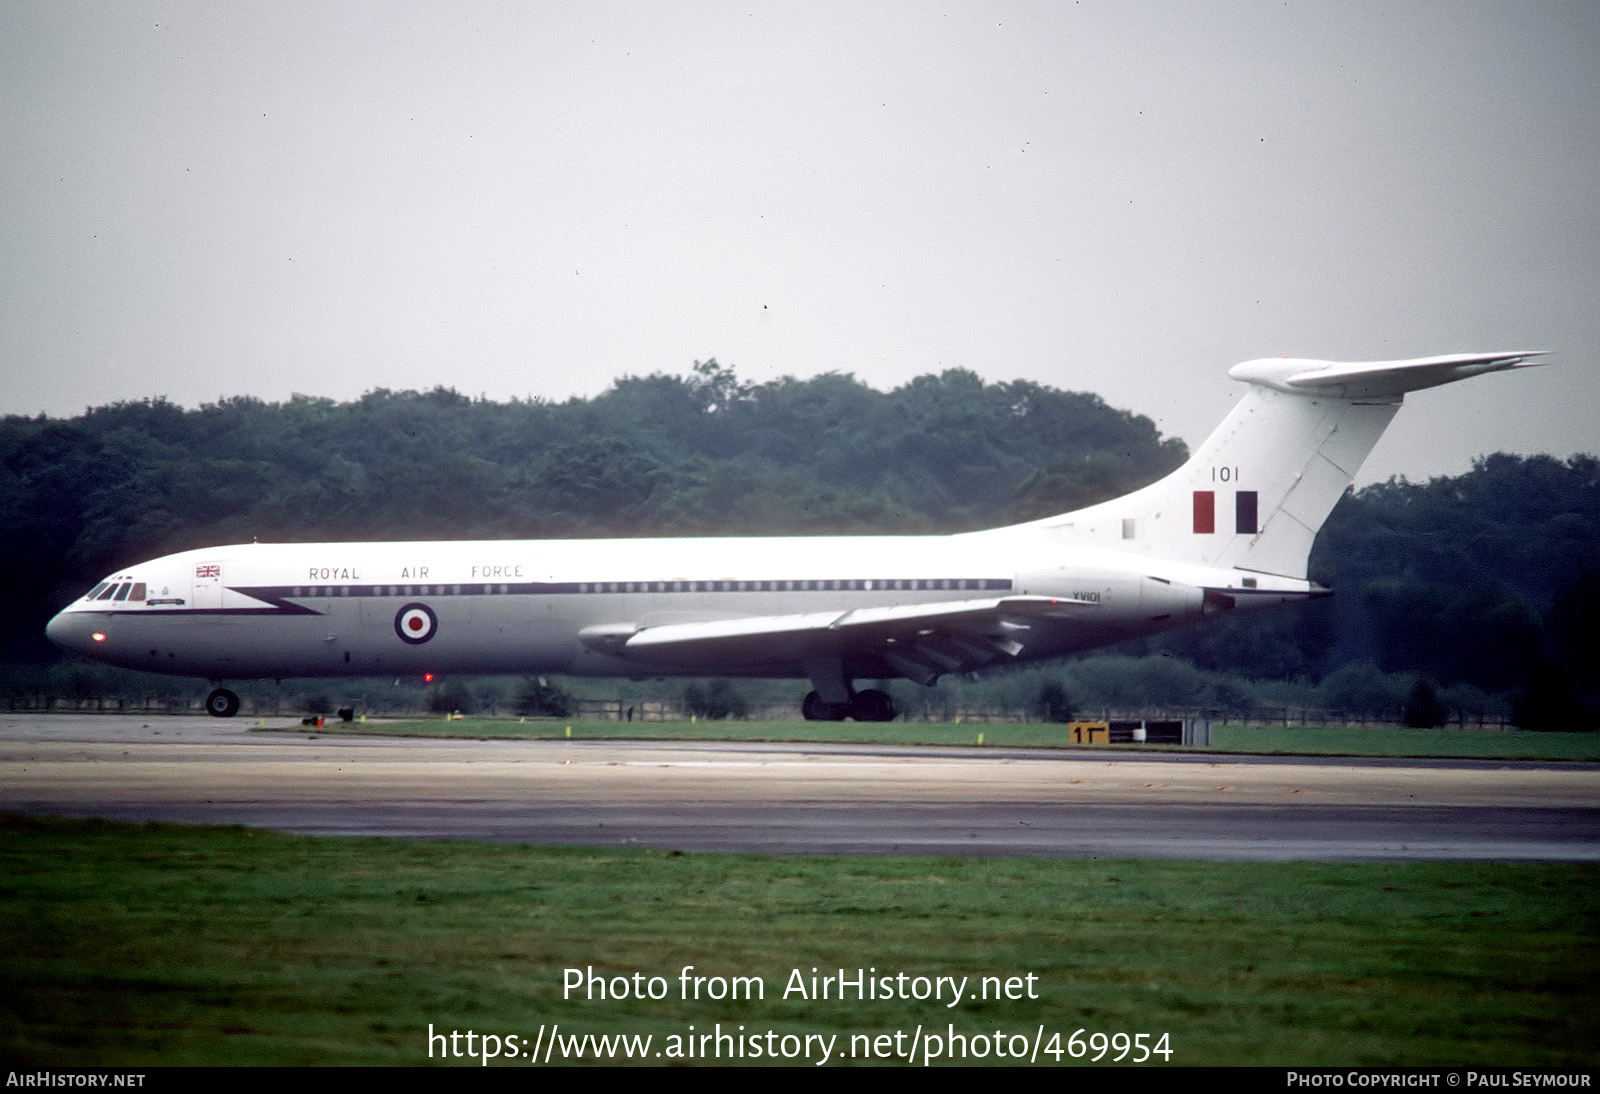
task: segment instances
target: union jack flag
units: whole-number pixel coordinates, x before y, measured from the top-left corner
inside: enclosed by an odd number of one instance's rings
[[[220,564],[204,564],[196,566],[195,575],[198,578],[213,578],[220,577]]]

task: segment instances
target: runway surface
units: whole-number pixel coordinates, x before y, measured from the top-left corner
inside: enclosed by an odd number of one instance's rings
[[[677,742],[497,741],[354,737],[256,731],[251,720],[114,715],[0,715],[0,809],[34,814],[242,824],[302,833],[799,854],[928,854],[972,856],[1147,857],[1225,860],[1600,860],[1600,764],[1266,757],[1017,749]]]

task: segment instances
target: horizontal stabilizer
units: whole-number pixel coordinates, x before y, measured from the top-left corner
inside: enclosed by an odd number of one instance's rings
[[[1253,360],[1234,366],[1228,374],[1235,379],[1263,385],[1292,394],[1320,396],[1350,400],[1395,398],[1411,391],[1433,387],[1487,373],[1544,364],[1536,359],[1547,351],[1524,351],[1511,353],[1458,354],[1394,361],[1346,363],[1289,358]]]

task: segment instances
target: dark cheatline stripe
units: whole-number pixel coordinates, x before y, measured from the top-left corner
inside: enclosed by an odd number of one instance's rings
[[[968,594],[978,592],[1010,592],[1014,584],[1011,578],[874,579],[763,579],[759,581],[641,581],[389,584],[323,584],[296,586],[229,586],[229,590],[262,602],[266,606],[217,608],[177,607],[158,609],[164,615],[248,614],[259,615],[322,615],[298,600],[377,598],[431,598],[575,595],[639,595],[868,592]],[[148,609],[123,610],[105,614],[147,614]]]

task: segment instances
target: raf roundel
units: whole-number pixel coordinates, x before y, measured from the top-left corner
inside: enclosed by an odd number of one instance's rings
[[[432,638],[437,629],[437,620],[433,611],[424,604],[412,603],[401,608],[396,616],[394,625],[397,635],[404,641],[410,644],[423,644]]]

